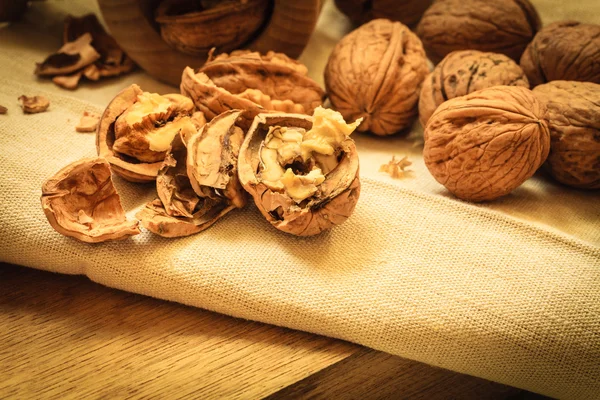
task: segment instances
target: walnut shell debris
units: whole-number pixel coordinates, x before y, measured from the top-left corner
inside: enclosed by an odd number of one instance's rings
[[[191,99],[177,94],[172,94],[161,96],[154,93],[143,92],[138,85],[133,84],[119,93],[109,104],[102,115],[97,130],[96,145],[99,156],[106,158],[114,172],[128,180],[136,182],[150,181],[155,180],[173,138],[182,131],[185,136],[196,132],[197,128],[190,117],[194,108]]]
[[[354,24],[361,25],[374,19],[385,18],[402,23],[411,27],[416,25],[425,11],[431,4],[434,0],[404,0],[400,2],[396,0],[335,0],[336,7],[349,17]]]
[[[245,110],[243,116],[249,126],[255,115],[261,112],[290,112],[310,114],[323,102],[325,94],[318,84],[308,77],[306,67],[297,61],[279,53],[269,52],[263,55],[256,52],[243,50],[221,55],[215,57],[211,54],[209,60],[196,73],[189,67],[184,70],[180,87],[181,93],[193,99],[196,106],[209,120],[226,111],[233,109]]]
[[[589,82],[563,81],[554,81],[538,86],[532,91],[538,98],[547,104],[548,111],[546,115],[551,136],[550,153],[546,162],[546,166],[552,176],[561,183],[571,186],[584,189],[600,189],[600,85]]]
[[[355,120],[363,117],[363,123],[359,126],[358,131],[369,131],[378,135],[390,135],[409,127],[417,116],[418,93],[422,82],[429,71],[423,48],[417,36],[401,23],[378,18],[366,24],[347,35],[337,44],[330,56],[325,71],[325,85],[333,107],[342,114],[346,120]]]
[[[47,97],[41,95],[28,97],[28,96],[23,95],[18,98],[24,113],[29,114],[38,113],[46,111],[49,107],[50,103]]]
[[[6,114],[8,110],[6,107],[0,105],[0,114]]]
[[[238,166],[240,182],[252,196],[256,205],[262,214],[274,227],[285,232],[301,236],[315,235],[343,222],[351,215],[358,200],[360,189],[358,156],[354,142],[348,135],[356,128],[360,121],[347,125],[340,114],[318,107],[312,117],[299,114],[258,114],[249,130],[241,147]]]
[[[503,54],[482,52],[474,50],[461,50],[450,53],[437,65],[433,71],[425,80],[421,89],[419,100],[419,120],[424,127],[428,120],[438,106],[447,100],[465,95],[488,87],[504,85],[509,86],[520,86],[529,88],[528,80],[520,66],[514,61]]]
[[[99,123],[100,119],[100,115],[93,112],[85,111],[84,112],[78,124],[76,125],[75,130],[82,133],[89,132],[95,132]]]
[[[537,99],[529,89],[513,86],[498,86],[477,91],[462,97],[451,99],[439,106],[430,119],[424,131],[425,144],[423,153],[425,164],[435,179],[456,196],[464,200],[477,201],[493,200],[509,193],[534,174],[547,158],[550,147],[550,137],[547,122],[543,119],[546,111],[545,105]]]
[[[398,159],[394,156],[392,156],[392,159],[387,163],[380,166],[379,172],[383,172],[389,174],[392,178],[397,179],[401,179],[409,176],[414,171],[406,169],[406,168],[413,164],[412,163],[407,156]]]
[[[600,25],[594,24],[585,24],[574,21],[561,21],[546,26],[538,32],[521,57],[521,66],[527,75],[532,86],[555,80],[585,81],[600,83]]]
[[[417,28],[417,34],[421,39],[426,50],[428,57],[436,64],[452,51],[470,49],[504,54],[518,62],[524,50],[541,26],[541,21],[533,5],[527,0],[436,0],[424,14]]]
[[[130,236],[140,233],[137,221],[128,220],[122,207],[119,196],[112,182],[109,164],[103,158],[88,158],[69,164],[45,182],[42,187],[41,203],[45,214],[52,227],[61,234],[89,243],[95,243],[110,240],[124,239]]]
[[[92,45],[92,37],[90,33],[85,33],[74,41],[65,43],[56,53],[51,55],[45,59],[42,63],[36,64],[35,74],[41,76],[49,76],[69,74],[74,72],[92,63],[100,58],[100,54],[96,51]]]

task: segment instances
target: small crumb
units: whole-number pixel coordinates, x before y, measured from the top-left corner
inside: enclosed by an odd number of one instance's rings
[[[84,111],[83,115],[80,120],[78,125],[74,128],[78,132],[95,132],[99,122],[100,118],[98,114],[92,112]]]
[[[391,161],[386,164],[381,165],[379,172],[383,172],[388,173],[391,177],[395,179],[399,179],[408,177],[409,173],[411,173],[414,171],[405,169],[405,168],[413,164],[408,160],[407,155],[397,161],[395,156],[393,156]]]
[[[39,113],[47,110],[50,104],[49,100],[44,96],[36,96],[30,97],[23,95],[17,99],[21,102],[21,106],[25,114]]]
[[[6,107],[0,105],[0,114],[6,114],[8,110]]]

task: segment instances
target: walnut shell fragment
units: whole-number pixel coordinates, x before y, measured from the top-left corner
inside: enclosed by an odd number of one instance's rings
[[[504,54],[518,62],[523,52],[541,26],[541,21],[533,5],[527,0],[436,0],[424,14],[417,28],[417,34],[421,39],[429,58],[436,64],[452,51],[470,49]]]
[[[534,174],[547,158],[550,147],[550,136],[547,123],[543,118],[546,111],[545,105],[537,99],[529,89],[513,86],[498,86],[477,91],[462,97],[451,99],[439,106],[430,119],[424,131],[425,144],[423,153],[425,164],[435,179],[460,199],[474,201],[483,201],[492,200],[509,193]]]
[[[429,71],[424,51],[419,38],[401,23],[378,18],[355,30],[343,38],[336,46],[330,56],[325,71],[325,85],[333,107],[342,114],[346,120],[355,120],[363,117],[363,123],[359,126],[358,131],[369,131],[378,135],[390,135],[409,127],[417,116],[417,105],[420,86]]]
[[[0,105],[0,114],[6,114],[8,110],[6,107]]]
[[[45,76],[64,75],[72,73],[92,63],[100,58],[100,54],[91,46],[92,38],[91,34],[86,33],[72,42],[65,43],[56,53],[49,56],[41,63],[36,64],[35,74],[41,76]]]
[[[41,201],[44,212],[49,222],[55,230],[64,235],[89,243],[95,243],[126,238],[140,233],[137,221],[128,220],[122,207],[119,196],[112,182],[109,164],[103,158],[88,158],[70,164],[62,169],[43,184]]]
[[[465,95],[488,87],[504,85],[509,86],[520,86],[529,88],[529,84],[524,72],[516,62],[503,54],[482,52],[474,50],[459,50],[449,54],[436,66],[434,70],[425,80],[421,89],[419,100],[419,119],[424,128],[430,117],[438,106],[447,100]]]
[[[404,0],[400,2],[396,0],[335,0],[336,7],[349,17],[354,24],[361,25],[374,19],[385,18],[402,23],[411,27],[416,25],[425,11],[431,4],[434,0]]]
[[[600,85],[589,82],[563,81],[554,81],[537,86],[532,92],[547,105],[548,111],[546,115],[551,136],[550,153],[545,165],[553,177],[561,183],[581,189],[600,189]]]
[[[96,144],[98,155],[105,158],[111,165],[113,171],[128,180],[135,182],[154,181],[174,137],[182,131],[187,135],[196,132],[197,128],[190,117],[194,108],[191,99],[177,94],[171,94],[162,96],[154,93],[143,92],[138,85],[133,84],[119,93],[108,105],[101,118],[97,129]]]
[[[354,142],[349,136],[360,124],[360,120],[347,125],[339,113],[318,107],[312,117],[299,114],[259,114],[255,119],[242,145],[239,158],[239,176],[241,184],[252,196],[256,205],[264,217],[277,229],[299,236],[315,235],[343,222],[351,215],[358,200],[360,189],[358,156]]]
[[[249,126],[256,114],[267,111],[311,114],[317,106],[322,104],[325,94],[318,84],[307,76],[307,70],[305,66],[281,53],[268,52],[265,56],[255,52],[241,50],[226,54],[221,54],[215,57],[211,54],[209,60],[196,73],[189,67],[184,70],[180,88],[182,94],[192,98],[197,108],[204,113],[208,120],[226,111],[233,109],[245,110],[243,116]]]
[[[546,26],[538,32],[523,54],[520,61],[521,66],[527,75],[532,86],[555,80],[584,81],[600,83],[600,25],[594,24],[585,24],[574,21],[563,21],[553,23]]]
[[[95,132],[99,123],[100,115],[93,112],[84,111],[83,115],[75,129],[78,132],[84,133],[87,132]]]
[[[47,97],[41,95],[28,97],[28,96],[23,95],[18,98],[24,113],[29,114],[38,113],[46,111],[49,107],[50,103]]]

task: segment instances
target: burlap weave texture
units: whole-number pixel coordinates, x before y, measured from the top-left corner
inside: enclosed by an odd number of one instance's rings
[[[126,241],[89,245],[58,235],[45,220],[39,199],[42,182],[69,162],[95,154],[93,135],[75,133],[73,128],[84,110],[99,110],[104,101],[92,98],[93,104],[67,96],[48,85],[36,85],[30,75],[32,54],[16,56],[15,47],[0,48],[0,70],[0,104],[9,107],[9,115],[0,116],[0,261],[69,274],[83,274],[104,285],[250,319],[341,338],[412,359],[561,398],[593,399],[600,395],[600,195],[563,188],[538,175],[512,195],[492,204],[477,206],[455,200],[430,178],[419,157],[418,131],[408,139],[384,139],[356,136],[361,158],[362,193],[354,215],[344,225],[313,238],[296,238],[272,229],[253,206],[233,212],[204,233],[175,241],[144,233]],[[114,178],[129,216],[154,196],[152,184],[136,185]],[[414,162],[412,177],[395,181],[376,170],[394,154],[407,153]],[[23,116],[15,102],[19,94],[47,94],[53,104],[47,113]],[[111,96],[126,83],[117,81],[106,87],[97,88],[99,96]]]

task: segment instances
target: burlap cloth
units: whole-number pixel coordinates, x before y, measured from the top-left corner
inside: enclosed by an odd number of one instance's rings
[[[47,222],[39,202],[41,183],[69,162],[95,154],[94,135],[76,133],[73,128],[84,110],[101,110],[117,91],[135,81],[146,90],[162,92],[174,91],[140,72],[101,84],[86,84],[76,92],[65,92],[31,75],[35,63],[60,46],[61,21],[67,8],[77,15],[96,7],[86,1],[36,3],[23,22],[0,30],[0,104],[9,107],[8,115],[0,115],[0,261],[69,274],[85,274],[92,280],[108,286],[200,307],[230,315],[340,338],[419,361],[549,395],[564,398],[600,398],[600,193],[568,189],[539,174],[504,199],[478,206],[455,200],[431,177],[423,165],[421,132],[418,126],[408,138],[377,138],[356,133],[361,162],[362,194],[354,214],[344,225],[313,238],[296,238],[272,229],[253,205],[231,213],[209,230],[189,238],[167,240],[146,232],[127,241],[90,245],[57,234]],[[346,20],[328,3],[304,58],[315,78],[322,82],[321,73],[332,45],[349,29]],[[600,14],[600,1],[575,2],[534,0],[546,23],[565,16],[591,21]],[[129,216],[154,196],[152,185],[136,185],[114,178]],[[46,94],[52,102],[49,112],[24,116],[15,101],[20,94]],[[414,162],[409,178],[395,180],[377,170],[394,155],[407,155]]]

